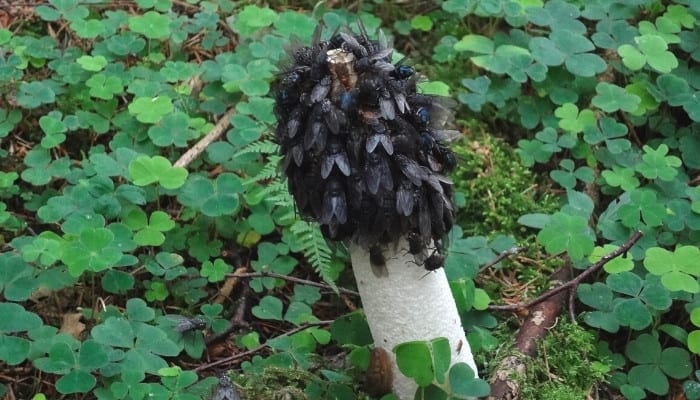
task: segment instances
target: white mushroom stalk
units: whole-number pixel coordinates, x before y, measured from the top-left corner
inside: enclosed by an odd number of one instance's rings
[[[463,362],[469,365],[476,373],[477,369],[461,323],[460,317],[443,268],[426,274],[425,269],[415,265],[413,256],[405,250],[409,246],[404,240],[395,249],[391,245],[385,253],[388,276],[377,277],[372,271],[368,252],[359,246],[351,245],[350,250],[352,265],[364,310],[376,347],[383,348],[391,356],[392,366],[392,386],[393,392],[399,400],[413,400],[417,386],[413,380],[401,374],[395,362],[395,355],[392,350],[398,345],[405,342],[420,340],[428,341],[440,337],[448,338],[452,352],[452,364]]]

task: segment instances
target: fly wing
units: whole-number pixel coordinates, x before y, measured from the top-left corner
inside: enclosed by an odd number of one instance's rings
[[[345,42],[351,51],[360,57],[367,57],[368,55],[367,49],[358,42],[356,38],[352,35],[344,32],[340,32],[341,37]]]
[[[365,167],[365,180],[367,187],[368,191],[372,194],[376,194],[378,192],[382,178],[382,170],[378,164],[367,163]]]
[[[410,110],[410,108],[403,93],[399,91],[393,91],[392,93],[398,109],[400,113],[404,113]]]
[[[384,149],[388,155],[392,155],[394,151],[393,146],[393,144],[391,140],[387,135],[383,134],[381,134],[379,139]]]
[[[413,185],[421,187],[422,182],[425,178],[425,173],[423,169],[413,160],[403,155],[397,154],[394,158],[398,165],[401,172],[410,180]]]
[[[303,114],[303,110],[301,106],[300,106],[291,111],[290,117],[287,123],[287,136],[290,138],[294,138],[296,135],[301,124],[302,114]]]
[[[368,153],[372,153],[380,142],[380,138],[381,134],[372,134],[366,139],[365,148],[367,152]]]
[[[380,173],[381,185],[384,189],[389,191],[393,190],[394,185],[392,175],[388,164],[386,159],[383,156],[379,165]]]
[[[301,144],[297,144],[291,148],[291,153],[295,163],[298,167],[301,167],[303,161],[304,151],[303,147]]]
[[[392,54],[393,50],[392,48],[386,48],[384,49],[379,51],[371,56],[370,55],[370,60],[374,61],[378,61],[384,59],[390,59],[390,58]],[[393,72],[394,67],[395,66],[391,65],[391,69]]]
[[[343,151],[334,155],[333,158],[334,162],[345,176],[349,176],[351,172],[351,168],[347,154]]]
[[[378,43],[380,51],[380,52],[385,49],[393,49],[392,43],[389,42],[389,41],[382,30],[380,29],[378,32]]]
[[[417,200],[419,208],[418,210],[419,232],[421,237],[426,244],[431,238],[432,231],[431,224],[430,211],[429,207],[428,200],[425,196],[424,190],[417,190],[413,192],[418,198]]]
[[[313,103],[319,102],[326,98],[326,97],[330,91],[331,87],[331,82],[330,77],[326,76],[315,85],[311,92],[310,99]]]
[[[442,193],[444,192],[443,188],[440,182],[439,175],[433,173],[425,167],[421,166],[420,167],[424,172],[423,179],[431,188],[437,192]]]
[[[321,167],[321,176],[323,179],[327,179],[331,172],[334,164],[334,159],[335,159],[334,155],[325,155],[322,162]]]
[[[333,105],[332,105],[328,99],[324,100],[323,112],[324,118],[329,129],[333,134],[339,134],[342,125],[343,127],[346,123],[346,119],[344,113]]]
[[[402,181],[399,185],[397,192],[396,203],[396,210],[399,214],[407,217],[411,215],[413,211],[414,203],[413,192],[411,183],[408,181]]]
[[[394,102],[392,99],[390,94],[385,90],[385,93],[380,94],[379,99],[380,110],[383,117],[388,120],[393,120],[396,115],[394,106]]]
[[[333,197],[332,205],[334,214],[337,220],[341,224],[347,223],[347,206],[345,197],[343,193],[341,193]]]
[[[326,133],[327,129],[325,125],[322,120],[312,118],[308,121],[304,139],[304,148],[308,150],[315,146],[319,149],[323,149],[326,145],[327,134]]]
[[[449,130],[429,129],[429,133],[432,135],[435,140],[442,142],[450,142],[455,140],[462,136],[461,132],[456,130]]]

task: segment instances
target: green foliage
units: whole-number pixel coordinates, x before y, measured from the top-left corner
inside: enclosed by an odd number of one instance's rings
[[[560,399],[579,399],[585,396],[591,386],[601,379],[611,369],[610,360],[601,357],[595,346],[595,336],[577,325],[563,322],[554,327],[544,339],[538,343],[538,352],[546,355],[546,360],[530,361],[528,365],[529,372],[527,378],[522,381],[522,396],[534,400],[555,398]]]
[[[454,144],[453,149],[459,157],[458,167],[453,175],[456,189],[463,201],[458,211],[458,221],[463,230],[470,234],[517,234],[518,227],[512,216],[531,212],[552,210],[556,201],[548,195],[532,189],[538,185],[532,172],[518,161],[512,149],[501,140],[486,134],[479,128],[474,128],[475,135],[470,142],[463,141]]]
[[[402,343],[395,348],[397,364],[401,373],[415,381],[419,387],[416,394],[416,398],[435,399],[464,399],[487,396],[490,390],[488,384],[483,380],[476,378],[473,370],[466,363],[457,363],[451,366],[451,351],[449,341],[445,338],[438,338],[431,341],[419,341]]]
[[[275,120],[270,84],[292,33],[307,43],[319,17],[332,29],[355,19],[347,11],[309,2],[303,6],[316,17],[289,9],[287,2],[269,2],[269,6],[213,0],[177,4],[169,1],[138,0],[130,11],[102,8],[89,1],[52,1],[34,8],[33,20],[18,19],[0,33],[0,89],[8,95],[0,107],[0,163],[0,234],[8,248],[0,257],[0,361],[13,366],[26,363],[42,373],[20,397],[93,393],[98,398],[207,398],[217,379],[199,379],[179,357],[201,358],[206,347],[202,331],[177,332],[161,310],[204,317],[208,332],[225,332],[237,306],[230,302],[208,305],[233,270],[246,265],[262,275],[241,283],[253,289],[249,315],[268,326],[296,327],[300,331],[272,336],[255,324],[234,337],[240,346],[257,352],[235,378],[248,398],[360,399],[355,371],[324,364],[319,349],[331,340],[346,348],[354,369],[365,369],[370,337],[361,313],[336,319],[329,332],[316,324],[329,301],[324,292],[263,273],[308,276],[308,265],[333,289],[344,280],[344,249],[327,245],[316,225],[298,220],[284,181],[278,174],[277,145],[270,140]],[[449,0],[426,15],[386,2],[362,2],[359,11],[370,33],[381,25],[394,33],[397,47],[440,80],[419,85],[424,92],[453,94],[463,106],[457,117],[470,127],[469,141],[456,144],[461,163],[455,175],[460,226],[451,233],[446,268],[473,350],[493,352],[500,344],[493,332],[499,322],[485,308],[497,300],[478,270],[503,251],[527,242],[530,267],[519,269],[513,280],[542,282],[548,267],[567,257],[579,269],[589,268],[640,230],[645,236],[626,253],[608,262],[594,281],[577,286],[579,319],[603,340],[615,333],[612,349],[593,357],[590,335],[569,327],[551,334],[545,346],[551,370],[531,374],[532,398],[581,398],[589,387],[604,379],[628,399],[668,395],[670,385],[681,382],[687,399],[700,399],[700,371],[692,370],[700,353],[697,264],[700,234],[699,143],[700,5],[689,0],[503,1]],[[421,396],[433,399],[484,395],[487,388],[464,364],[450,366],[438,343],[425,342],[400,357],[414,378],[424,385]],[[60,304],[82,308],[85,327],[63,334],[36,297],[46,292]],[[176,163],[189,147],[212,130],[230,107],[235,108],[230,127],[194,161]],[[556,259],[543,262],[540,249]],[[507,260],[492,268],[509,268]]]
[[[199,379],[196,373],[171,366],[183,355],[201,361],[207,345],[200,329],[181,331],[160,310],[179,310],[183,315],[203,313],[209,335],[226,331],[235,308],[232,303],[207,305],[236,268],[247,264],[257,271],[288,275],[304,273],[304,257],[333,290],[344,266],[342,250],[329,247],[316,225],[298,220],[284,180],[278,175],[278,146],[270,140],[276,122],[269,88],[291,32],[309,38],[317,21],[308,15],[222,1],[198,2],[197,13],[167,1],[139,1],[132,11],[96,7],[89,1],[51,1],[36,8],[36,19],[16,30],[1,30],[0,86],[13,99],[0,105],[0,137],[13,141],[0,155],[5,170],[0,178],[0,228],[10,247],[0,258],[0,290],[5,301],[0,306],[9,318],[0,323],[0,360],[13,366],[27,362],[47,376],[55,376],[55,390],[64,395],[94,393],[99,399],[155,397],[189,399],[208,397],[217,379]],[[322,297],[318,288],[290,284],[294,296],[283,297],[284,279],[262,277],[241,282],[262,294],[251,304],[253,319],[281,321],[301,328],[295,335],[255,339],[274,354],[256,358],[250,369],[276,367],[308,369],[317,346],[329,344],[330,336],[313,313]],[[83,322],[64,327],[75,336],[59,334],[42,310],[25,308],[31,298],[47,291],[56,302],[84,309]],[[345,393],[345,398],[355,398],[349,379],[328,370],[325,374],[307,372],[310,398],[326,398],[328,393]],[[230,129],[195,160],[176,161],[220,120],[229,107],[235,107]],[[81,286],[83,304],[75,304],[68,289]],[[337,24],[348,22],[348,16],[339,14]],[[105,306],[104,297],[114,300],[114,306]],[[225,22],[228,15],[237,16],[232,24]],[[29,385],[33,391],[43,384],[36,382]]]
[[[698,7],[686,1],[665,2],[600,0],[586,3],[557,0],[542,2],[505,1],[501,2],[444,2],[443,11],[468,19],[470,29],[453,42],[450,57],[444,47],[436,48],[432,58],[445,69],[463,62],[474,67],[461,82],[460,102],[489,122],[489,128],[518,143],[517,153],[524,164],[545,172],[565,196],[559,210],[521,211],[518,223],[537,230],[537,240],[548,254],[565,255],[579,268],[587,268],[626,241],[639,229],[645,236],[626,254],[608,262],[599,281],[577,286],[578,299],[589,308],[581,316],[586,325],[627,338],[620,341],[628,348],[655,337],[654,363],[628,350],[616,349],[629,361],[625,371],[613,374],[609,380],[628,398],[643,398],[645,392],[660,395],[668,394],[668,379],[684,380],[692,373],[690,368],[666,371],[669,358],[678,366],[687,364],[685,351],[656,338],[667,333],[693,351],[697,339],[692,326],[670,325],[664,323],[688,318],[676,315],[674,304],[689,311],[695,308],[699,228],[697,211],[691,207],[696,198],[698,164],[689,152],[694,151],[700,115],[696,97],[700,88],[693,77],[697,72]],[[694,391],[696,381],[686,382],[687,393]],[[492,18],[503,28],[493,32],[494,22],[485,19]],[[548,398],[561,398],[551,393]]]

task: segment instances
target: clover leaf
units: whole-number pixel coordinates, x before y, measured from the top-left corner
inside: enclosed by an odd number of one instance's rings
[[[0,320],[0,332],[5,333],[11,333],[28,331],[42,326],[42,321],[40,317],[34,313],[26,310],[22,305],[10,302],[2,302],[0,305],[0,315],[4,316]]]
[[[87,228],[82,230],[80,236],[66,246],[61,258],[63,262],[67,265],[69,273],[75,277],[80,276],[84,271],[88,270],[98,272],[108,268],[117,263],[123,255],[121,251],[114,243],[114,235],[109,229],[103,228]]]
[[[238,211],[240,203],[239,197],[243,190],[243,185],[239,177],[230,173],[225,173],[212,180],[200,175],[192,176],[185,184],[177,198],[185,205],[198,209],[207,216],[233,215]]]
[[[618,49],[618,53],[622,58],[623,64],[628,68],[634,71],[639,70],[648,64],[652,68],[662,73],[669,73],[678,66],[678,61],[674,54],[667,50],[668,46],[666,41],[659,36],[651,34],[646,34],[635,38],[636,47],[628,44],[621,45]]]
[[[619,187],[626,191],[629,191],[640,186],[640,181],[635,176],[635,171],[631,168],[622,168],[614,165],[612,170],[604,170],[601,175],[608,185],[615,187]]]
[[[282,312],[283,306],[281,301],[279,298],[272,296],[264,296],[260,301],[258,305],[253,307],[251,311],[254,316],[260,319],[282,320]]]
[[[44,104],[50,104],[55,102],[56,94],[50,85],[41,81],[35,81],[31,82],[21,82],[19,86],[19,92],[16,98],[19,105],[25,108],[30,109],[38,108],[40,106]]]
[[[36,280],[34,269],[28,264],[18,255],[5,253],[0,256],[0,290],[3,294],[4,298],[10,301],[22,301],[27,300],[38,287],[40,283]]]
[[[480,35],[469,34],[464,36],[459,41],[455,43],[453,47],[455,51],[462,52],[467,51],[482,54],[492,54],[495,48],[493,40],[484,36]]]
[[[592,104],[606,112],[611,113],[620,110],[630,112],[634,112],[640,104],[641,100],[638,96],[627,92],[625,89],[613,84],[605,82],[601,82],[596,87],[597,95],[592,98]]]
[[[171,220],[169,215],[162,211],[154,211],[147,222],[146,213],[139,208],[135,208],[125,217],[124,222],[128,227],[136,232],[133,239],[138,245],[145,246],[160,246],[165,240],[165,236],[162,232],[169,231],[175,227],[175,222]]]
[[[173,106],[172,99],[167,96],[157,96],[155,97],[139,97],[134,99],[128,107],[130,113],[140,122],[154,124],[160,121],[165,116],[173,111]]]
[[[7,134],[13,130],[16,124],[22,120],[22,113],[18,110],[7,110],[0,107],[0,138],[7,136]]]
[[[692,371],[689,354],[683,349],[675,347],[667,347],[662,350],[661,346],[657,338],[649,334],[645,333],[628,343],[625,352],[630,360],[638,364],[631,368],[628,377],[629,383],[643,388],[658,395],[668,394],[669,384],[667,376],[676,379],[686,378]]]
[[[647,189],[637,189],[629,192],[629,202],[619,207],[618,214],[623,224],[628,227],[636,229],[641,228],[642,219],[645,224],[652,227],[661,225],[666,215],[666,209],[662,204],[658,202],[654,191]]]
[[[133,16],[129,18],[128,25],[131,31],[142,34],[149,39],[165,39],[169,37],[171,33],[170,23],[170,19],[166,16],[154,11],[149,11],[140,16]]]
[[[232,266],[226,263],[224,260],[217,258],[213,262],[209,261],[205,261],[202,265],[200,272],[201,276],[207,278],[209,282],[218,282],[224,280],[225,276],[233,270]]]
[[[121,93],[123,90],[123,82],[118,76],[109,76],[100,73],[93,76],[85,82],[86,86],[90,88],[89,93],[92,96],[104,100],[110,100],[117,94]]]
[[[631,148],[631,142],[627,139],[622,139],[620,138],[626,136],[628,130],[626,126],[618,122],[614,119],[610,117],[603,117],[595,124],[586,126],[583,131],[584,133],[583,137],[586,142],[592,144],[596,144],[604,140],[607,148],[612,154],[619,154]]]
[[[679,43],[680,39],[677,33],[681,32],[681,27],[672,20],[663,16],[656,18],[653,24],[651,21],[640,21],[638,25],[639,33],[643,35],[650,35],[657,36],[663,39],[664,43],[671,44]]]
[[[545,226],[537,235],[538,240],[545,246],[545,250],[551,254],[556,254],[567,251],[572,260],[577,261],[582,259],[593,251],[594,245],[592,232],[588,225],[586,218],[579,216],[573,216],[562,212],[558,212],[553,215]]]
[[[180,147],[186,146],[189,140],[196,138],[199,134],[191,126],[193,122],[184,112],[175,112],[164,116],[157,124],[150,127],[148,131],[148,135],[152,140],[155,145],[162,147],[173,145]]]
[[[138,186],[144,186],[158,182],[163,187],[167,189],[174,189],[178,188],[184,184],[187,177],[187,170],[181,167],[173,167],[169,160],[161,156],[156,156],[150,157],[142,155],[129,162],[128,170],[129,174],[132,179],[134,184]]]
[[[555,110],[554,114],[559,120],[559,127],[568,132],[574,133],[578,133],[589,127],[596,126],[597,121],[594,112],[588,108],[580,111],[576,105],[572,103],[566,103],[556,109]]]
[[[697,261],[700,257],[700,249],[694,246],[679,246],[672,252],[659,247],[654,247],[647,249],[645,258],[643,263],[646,269],[653,274],[661,276],[661,282],[669,291],[683,291],[691,293],[696,293],[700,292],[700,286],[696,279],[700,274],[700,265]]]
[[[666,18],[675,24],[684,27],[688,29],[692,29],[695,25],[696,19],[688,10],[685,6],[681,5],[670,5],[666,8],[666,12],[662,15]]]
[[[107,59],[103,56],[94,56],[84,55],[77,58],[76,63],[81,66],[84,70],[93,72],[97,72],[103,70],[108,64]]]
[[[234,30],[239,34],[243,36],[249,36],[251,35],[260,29],[272,25],[278,18],[278,14],[269,8],[267,7],[263,8],[253,5],[248,5],[237,13],[235,22],[233,25]]]
[[[666,156],[670,148],[665,144],[660,144],[656,150],[648,145],[642,147],[645,153],[642,157],[642,162],[636,166],[636,170],[649,179],[654,179],[658,178],[664,181],[672,181],[678,173],[678,169],[682,164],[681,159],[675,156]]]
[[[620,255],[608,261],[604,266],[605,271],[612,274],[628,271],[630,271],[635,267],[632,259],[625,255]],[[617,249],[619,246],[609,245],[601,246],[596,246],[589,257],[590,263],[595,263],[601,260],[606,255]]]
[[[552,32],[548,38],[544,38],[540,37],[532,39],[529,45],[533,52],[533,57],[538,61],[549,66],[555,66],[564,64],[567,70],[575,75],[585,77],[591,77],[598,73],[603,72],[607,67],[605,61],[597,55],[590,52],[596,49],[592,42],[581,33],[577,33],[570,30],[557,30]]]

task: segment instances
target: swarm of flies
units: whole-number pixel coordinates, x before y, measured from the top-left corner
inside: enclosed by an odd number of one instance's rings
[[[452,199],[453,183],[445,176],[456,167],[456,158],[446,144],[460,133],[446,128],[452,119],[450,99],[419,93],[417,89],[418,75],[414,69],[400,61],[392,63],[393,49],[381,30],[372,41],[362,24],[358,23],[359,34],[352,33],[348,27],[332,33],[328,39],[322,40],[323,26],[319,24],[314,33],[311,46],[304,46],[295,39],[288,49],[289,59],[275,83],[277,125],[276,136],[283,157],[281,167],[288,178],[289,188],[301,217],[319,222],[326,238],[332,240],[353,240],[368,250],[373,267],[381,267],[384,262],[383,249],[405,237],[416,262],[431,271],[442,267],[444,259],[439,250],[427,250],[431,242],[441,244],[454,222],[455,214]]]

